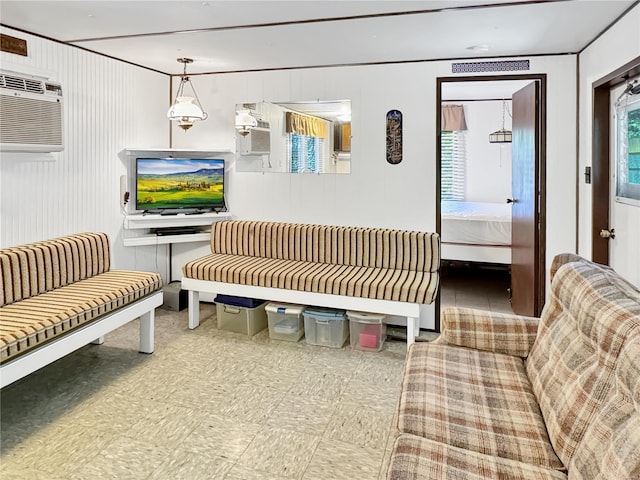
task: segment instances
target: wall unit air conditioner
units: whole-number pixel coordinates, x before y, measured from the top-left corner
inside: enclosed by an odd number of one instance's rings
[[[0,70],[0,151],[11,152],[55,152],[64,150],[63,139],[63,101],[62,88],[60,84],[40,77]]]
[[[253,127],[246,136],[238,135],[237,148],[239,155],[263,155],[270,154],[270,148],[271,130],[268,122],[259,121],[257,127]]]

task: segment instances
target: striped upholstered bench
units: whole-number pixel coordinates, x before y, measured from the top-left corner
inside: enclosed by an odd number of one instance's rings
[[[413,343],[418,332],[419,305],[432,303],[437,293],[439,280],[439,235],[432,233],[384,229],[236,220],[217,222],[212,225],[211,244],[212,253],[186,264],[183,268],[182,288],[189,291],[189,326],[194,329],[199,323],[199,292],[218,293],[310,305],[359,310],[407,317],[407,342]]]
[[[156,307],[162,304],[161,277],[155,273],[110,269],[110,253],[108,236],[102,233],[84,233],[0,250],[0,386],[3,387],[89,343],[102,343],[104,335],[140,316],[140,352],[153,353],[154,313]]]

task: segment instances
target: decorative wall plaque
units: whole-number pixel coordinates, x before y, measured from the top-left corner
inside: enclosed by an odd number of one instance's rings
[[[27,44],[26,40],[18,38],[3,34],[0,34],[0,51],[11,53],[23,56],[27,56]]]
[[[399,164],[402,160],[402,113],[398,110],[389,110],[386,115],[386,158],[388,163],[393,164]]]

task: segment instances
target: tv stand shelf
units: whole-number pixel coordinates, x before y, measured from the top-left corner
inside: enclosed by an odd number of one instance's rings
[[[216,221],[231,219],[233,215],[229,212],[206,212],[208,213],[192,214],[162,215],[158,214],[132,214],[126,215],[124,222],[124,228],[127,230],[138,230],[145,229],[148,231],[140,235],[132,236],[123,238],[123,242],[124,246],[134,246],[168,244],[195,242],[206,242],[210,241],[210,232],[201,232],[182,234],[172,234],[158,235],[155,233],[149,233],[148,229],[197,226],[207,226]]]
[[[126,215],[124,225],[124,229],[141,229],[198,226],[209,225],[215,221],[230,219],[232,215],[228,212],[222,212],[218,213],[212,212],[206,212],[208,213],[167,215],[155,214],[134,214]]]

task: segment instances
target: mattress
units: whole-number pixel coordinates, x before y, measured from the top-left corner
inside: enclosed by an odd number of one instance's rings
[[[442,243],[448,243],[472,245],[494,245],[511,246],[511,205],[504,203],[488,203],[453,201],[441,201],[441,237]]]

